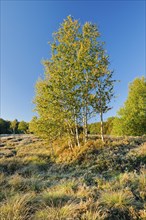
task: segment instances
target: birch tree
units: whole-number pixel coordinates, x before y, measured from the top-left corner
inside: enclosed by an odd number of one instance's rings
[[[122,108],[119,110],[117,115],[118,117],[114,120],[112,134],[117,135],[125,135],[134,136],[146,134],[146,79],[143,75],[143,77],[137,78],[133,80],[134,81],[129,84],[129,91],[127,99],[124,104]]]
[[[11,121],[10,127],[12,130],[12,131],[14,135],[17,131],[18,127],[18,120],[16,119],[13,121]]]
[[[81,27],[78,20],[74,20],[71,16],[68,16],[61,25],[58,31],[54,33],[54,39],[52,43],[50,43],[51,49],[51,58],[43,62],[45,69],[45,75],[44,79],[38,82],[36,88],[36,95],[35,99],[36,109],[40,118],[40,120],[49,121],[51,129],[56,129],[56,133],[59,134],[59,129],[62,135],[68,135],[69,137],[70,146],[76,145],[80,146],[80,141],[78,129],[80,125],[83,125],[83,130],[84,144],[87,140],[88,136],[88,120],[94,112],[99,113],[99,106],[97,108],[97,103],[100,104],[97,100],[99,86],[97,82],[103,73],[103,69],[107,69],[108,64],[103,61],[104,53],[103,44],[99,41],[100,34],[96,25],[94,25],[88,22]],[[96,108],[92,101],[96,101]],[[96,98],[93,99],[93,93]]]
[[[112,108],[111,104],[110,106],[111,100],[114,96],[114,90],[113,92],[114,84],[115,80],[113,80],[113,72],[109,71],[105,71],[105,69],[104,68],[104,72],[100,72],[100,76],[101,75],[96,81],[96,89],[95,94],[91,97],[93,97],[92,101],[92,105],[95,112],[96,113],[100,115],[101,131],[101,137],[102,141],[104,141],[103,128],[103,114],[110,110]],[[106,62],[108,62],[107,59]]]
[[[98,58],[98,54],[100,53],[98,45],[99,45],[99,41],[97,39],[100,35],[96,25],[94,25],[88,22],[83,25],[82,30],[79,41],[80,43],[80,48],[78,52],[78,58],[80,65],[80,79],[81,99],[82,112],[83,128],[84,140],[85,144],[88,138],[88,120],[90,117],[92,112],[91,110],[92,104],[91,106],[90,94],[92,93],[94,81],[95,79],[93,76],[95,72],[96,67]]]

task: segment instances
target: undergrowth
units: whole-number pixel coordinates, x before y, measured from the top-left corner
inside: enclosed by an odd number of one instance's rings
[[[84,145],[71,149],[59,140],[53,143],[54,151],[53,155],[48,143],[41,140],[25,142],[15,141],[5,141],[5,146],[2,151],[12,145],[16,153],[12,155],[9,152],[9,156],[5,155],[0,158],[0,219],[5,220],[63,220],[67,219],[74,220],[98,220],[102,219],[109,220],[119,219],[123,220],[134,219],[146,219],[146,170],[145,166],[146,158],[146,143],[142,140],[125,138],[121,140],[106,140],[104,144],[99,140],[90,140]]]

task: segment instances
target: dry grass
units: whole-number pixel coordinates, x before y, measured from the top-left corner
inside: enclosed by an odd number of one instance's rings
[[[108,207],[108,208],[112,208],[123,209],[123,210],[129,208],[127,207],[131,206],[135,205],[135,200],[133,195],[131,191],[128,190],[124,191],[126,190],[122,190],[114,191],[109,190],[107,191],[102,192],[99,199],[100,203]]]
[[[68,220],[66,219],[71,220],[76,219],[77,215],[77,212],[78,208],[77,204],[71,203],[69,204],[65,204],[64,206],[60,205],[59,207],[55,207],[52,205],[48,206],[47,205],[45,209],[37,211],[35,214],[34,218],[32,219],[37,220]]]
[[[0,219],[3,220],[22,220],[29,219],[30,216],[33,209],[33,207],[29,204],[32,199],[35,196],[32,194],[27,194],[23,195],[16,195],[12,198],[8,198],[2,205],[1,203],[0,210]]]
[[[0,219],[5,220],[44,220],[75,220],[79,219],[84,220],[98,220],[102,219],[109,220],[119,219],[123,220],[132,219],[145,219],[146,215],[145,211],[146,189],[146,170],[144,165],[146,156],[145,144],[140,145],[140,141],[137,139],[109,140],[102,144],[100,140],[90,141],[84,146],[79,147],[75,147],[71,150],[63,140],[54,141],[54,156],[52,156],[49,144],[31,135],[21,137],[6,138],[1,142],[5,145],[2,146],[3,152],[11,146],[10,151],[17,152],[10,157],[5,155],[0,158]]]

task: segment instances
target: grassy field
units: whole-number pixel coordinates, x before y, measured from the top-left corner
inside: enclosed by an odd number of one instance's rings
[[[85,146],[77,147],[69,149],[64,141],[58,141],[54,143],[54,152],[53,156],[49,144],[32,135],[14,135],[16,136],[1,137],[0,148],[0,220],[92,220],[115,220],[142,219],[146,219],[146,170],[145,166],[146,162],[146,138],[127,138],[107,140],[104,144],[99,140],[89,140]]]

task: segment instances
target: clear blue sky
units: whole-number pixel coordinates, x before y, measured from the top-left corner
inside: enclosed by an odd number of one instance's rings
[[[115,102],[113,102],[113,109],[104,118],[115,115],[120,106],[122,106],[127,97],[128,91],[128,85],[135,77],[139,77],[146,74],[145,69],[145,48],[146,50],[145,43],[146,38],[145,33],[145,1],[140,0],[136,1],[65,1],[5,1],[1,1],[1,117],[8,120],[12,120],[16,118],[20,121],[21,120],[30,121],[34,114],[32,111],[34,107],[32,103],[34,95],[34,87],[37,80],[40,76],[43,76],[43,67],[41,63],[42,59],[50,58],[50,48],[47,42],[52,40],[52,33],[56,31],[59,27],[59,25],[68,15],[72,15],[75,19],[79,19],[82,24],[87,21],[89,21],[97,24],[102,35],[102,39],[106,42],[106,49],[110,57],[111,67],[115,71],[114,76],[117,79],[122,81],[115,86],[115,94],[119,95]]]

